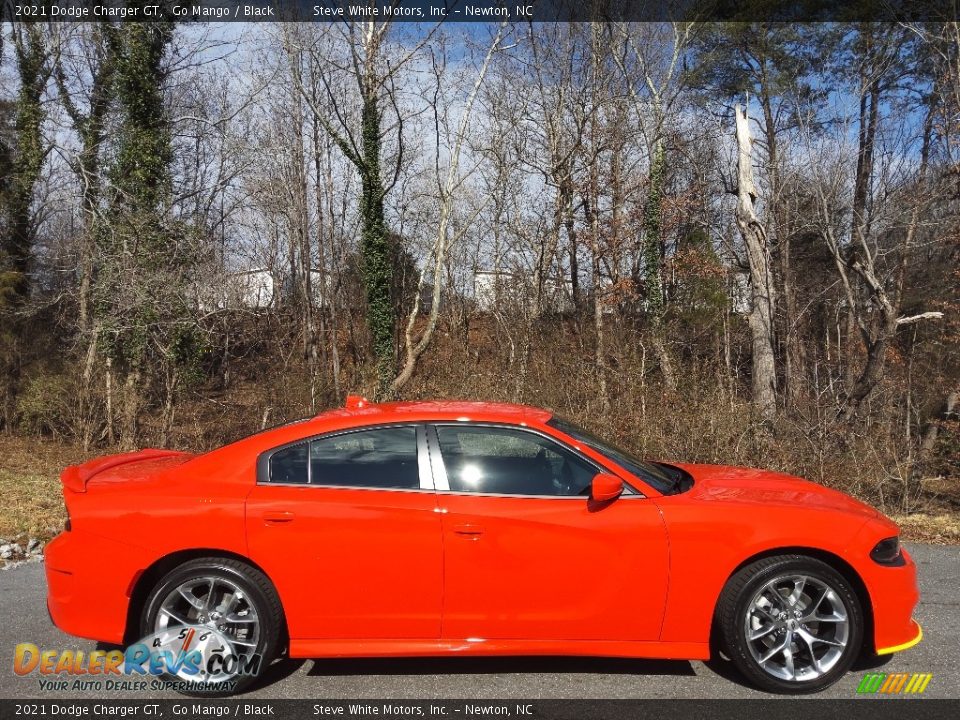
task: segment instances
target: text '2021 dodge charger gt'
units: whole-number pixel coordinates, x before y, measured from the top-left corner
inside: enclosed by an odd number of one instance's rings
[[[886,654],[915,645],[922,632],[911,616],[918,597],[914,562],[899,544],[897,526],[877,511],[840,492],[784,474],[742,468],[642,461],[544,410],[515,405],[472,402],[371,403],[352,395],[344,408],[264,432],[202,455],[155,450],[105,457],[67,468],[62,478],[69,524],[47,548],[48,608],[55,625],[74,635],[120,645],[146,637],[184,649],[213,649],[234,654],[234,661],[167,667],[166,674],[201,692],[241,690],[277,657],[480,655],[571,655],[703,660],[720,651],[755,685],[773,692],[812,692],[838,681],[861,653]]]

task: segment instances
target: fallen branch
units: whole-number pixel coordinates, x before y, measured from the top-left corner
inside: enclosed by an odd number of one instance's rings
[[[913,324],[922,320],[929,319],[942,319],[944,315],[943,312],[937,311],[929,311],[916,315],[897,318],[896,322],[897,326]]]

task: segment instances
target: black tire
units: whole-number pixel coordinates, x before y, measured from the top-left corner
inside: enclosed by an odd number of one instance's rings
[[[782,694],[802,694],[818,692],[837,682],[850,668],[861,652],[864,628],[863,613],[859,599],[849,581],[840,573],[823,561],[803,555],[781,555],[761,559],[743,568],[731,577],[721,595],[717,609],[717,628],[723,651],[747,680],[762,690]],[[814,668],[806,667],[811,679],[784,679],[765,669],[759,662],[772,647],[785,642],[789,629],[770,631],[767,639],[748,641],[747,634],[749,625],[748,612],[758,594],[767,584],[792,575],[803,576],[815,580],[808,585],[819,589],[818,582],[830,589],[844,606],[847,620],[845,645],[842,649],[818,642],[815,650],[811,651],[811,645],[799,639],[791,653],[791,662],[796,658],[801,666],[806,659],[808,667],[811,652],[819,653],[818,663],[826,659],[826,653],[832,653],[830,669],[813,678]],[[841,638],[828,636],[841,630],[830,630],[830,623],[822,623],[823,631],[819,630],[820,624],[814,621],[809,624],[831,642]],[[763,617],[768,625],[761,625],[756,633],[784,622],[778,613],[771,613],[777,618]],[[806,634],[810,634],[808,625],[800,625]],[[763,643],[771,643],[771,648],[764,648]],[[823,607],[822,600],[814,608]],[[815,604],[811,598],[806,604]]]
[[[254,607],[259,623],[259,636],[256,647],[251,651],[260,655],[261,660],[256,673],[235,676],[236,684],[230,689],[199,687],[194,688],[177,677],[165,675],[163,679],[177,681],[176,689],[184,695],[204,697],[220,697],[235,694],[249,687],[262,675],[281,650],[283,619],[281,604],[272,584],[262,572],[239,560],[219,557],[205,557],[188,561],[167,573],[151,591],[144,605],[140,621],[141,638],[155,633],[156,620],[164,598],[180,585],[193,579],[211,577],[224,579],[236,585],[246,596],[245,601]]]

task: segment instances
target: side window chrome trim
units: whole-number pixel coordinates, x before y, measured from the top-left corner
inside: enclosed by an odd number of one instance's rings
[[[428,441],[429,457],[430,466],[434,483],[434,487],[437,492],[450,492],[448,478],[440,450],[438,437],[435,423],[431,423],[426,428],[426,433]]]
[[[425,466],[429,471],[429,460],[425,463],[422,457],[426,447],[427,430],[423,423],[411,422],[400,422],[361,426],[327,432],[298,439],[263,451],[258,455],[256,463],[256,486],[315,488],[338,490],[353,490],[407,492],[434,492],[432,478],[429,474],[425,477],[424,472]],[[413,427],[416,431],[416,447],[418,467],[419,487],[413,488],[382,488],[359,485],[328,485],[312,483],[312,465],[309,461],[309,445],[312,441],[361,432],[399,427]],[[307,483],[293,483],[271,482],[270,477],[270,459],[276,453],[301,444],[308,445]]]
[[[416,424],[416,438],[417,456],[419,479],[419,489],[423,491],[434,491],[433,474],[431,470],[426,429],[423,424]]]
[[[321,489],[345,491],[384,492],[419,493],[429,492],[433,493],[433,489],[426,489],[421,487],[411,488],[386,488],[362,486],[336,485],[328,485],[316,484],[310,485],[302,483],[289,483],[273,482],[259,483],[258,481],[257,485],[271,487],[282,487],[312,489]]]

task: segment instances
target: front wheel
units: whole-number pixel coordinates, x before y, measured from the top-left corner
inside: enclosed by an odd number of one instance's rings
[[[859,600],[849,582],[831,566],[817,559],[798,555],[782,555],[759,560],[738,571],[728,582],[722,594],[718,608],[719,629],[725,649],[740,672],[761,689],[772,692],[795,694],[817,692],[837,682],[847,671],[860,653],[863,635],[863,615]]]
[[[171,662],[164,664],[165,679],[175,682],[174,688],[187,695],[220,696],[237,693],[255,681],[272,661],[279,650],[282,619],[280,604],[272,585],[262,572],[240,561],[224,558],[201,558],[184,563],[164,576],[148,597],[141,619],[141,632],[154,654],[161,655],[166,651]]]

